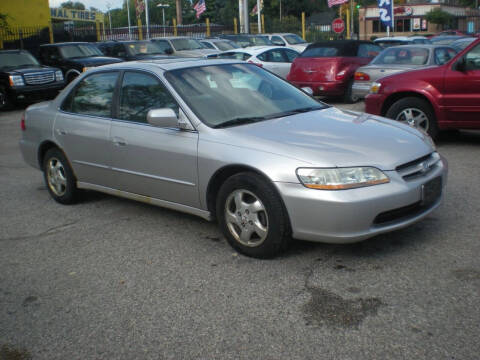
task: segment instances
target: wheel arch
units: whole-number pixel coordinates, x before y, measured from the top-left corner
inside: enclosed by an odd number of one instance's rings
[[[282,197],[277,188],[273,183],[273,181],[265,173],[254,167],[242,164],[230,164],[218,169],[210,179],[207,187],[206,194],[207,208],[210,213],[212,218],[216,218],[216,201],[220,188],[225,181],[232,176],[244,172],[252,172],[260,176],[270,183],[279,197],[287,216],[290,227],[290,217]]]
[[[434,113],[436,118],[438,119],[438,114],[436,108],[433,104],[432,100],[426,95],[421,93],[410,91],[403,91],[401,92],[393,93],[385,100],[382,106],[381,112],[381,116],[385,116],[389,108],[397,101],[407,97],[415,97],[426,101],[430,106]]]

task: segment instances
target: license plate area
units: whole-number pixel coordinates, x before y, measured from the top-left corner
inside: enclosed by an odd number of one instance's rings
[[[433,179],[422,185],[421,190],[421,206],[430,206],[438,200],[441,195],[442,189],[442,177],[440,176]]]

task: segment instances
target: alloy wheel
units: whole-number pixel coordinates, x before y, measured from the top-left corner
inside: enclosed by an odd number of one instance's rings
[[[421,110],[417,108],[406,108],[399,112],[396,118],[397,121],[403,122],[409,125],[414,127],[424,129],[422,130],[429,131],[429,120],[426,114]]]
[[[61,197],[66,193],[67,187],[67,181],[64,167],[60,160],[56,158],[50,158],[47,164],[47,179],[49,187],[53,193],[57,196]]]

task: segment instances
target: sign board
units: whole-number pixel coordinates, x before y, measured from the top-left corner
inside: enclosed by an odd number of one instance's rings
[[[387,27],[393,29],[393,0],[378,0],[379,16],[380,20],[386,28]]]
[[[404,6],[400,6],[402,7],[398,7],[394,8],[394,15],[397,16],[409,16],[413,14],[413,9],[412,7]]]
[[[337,18],[333,20],[332,25],[332,30],[336,33],[342,33],[345,29],[345,25],[344,21],[340,18]]]
[[[58,20],[80,21],[97,22],[95,21],[104,22],[104,14],[100,12],[85,10],[81,10],[58,8],[50,8],[51,18]]]

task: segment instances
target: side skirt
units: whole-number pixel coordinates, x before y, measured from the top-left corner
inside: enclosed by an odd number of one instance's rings
[[[196,208],[172,202],[149,197],[119,190],[111,188],[93,184],[82,182],[77,182],[77,187],[80,189],[84,189],[97,191],[105,193],[112,195],[121,197],[146,203],[161,207],[170,209],[190,214],[201,217],[208,221],[212,221],[212,217],[210,212]]]

